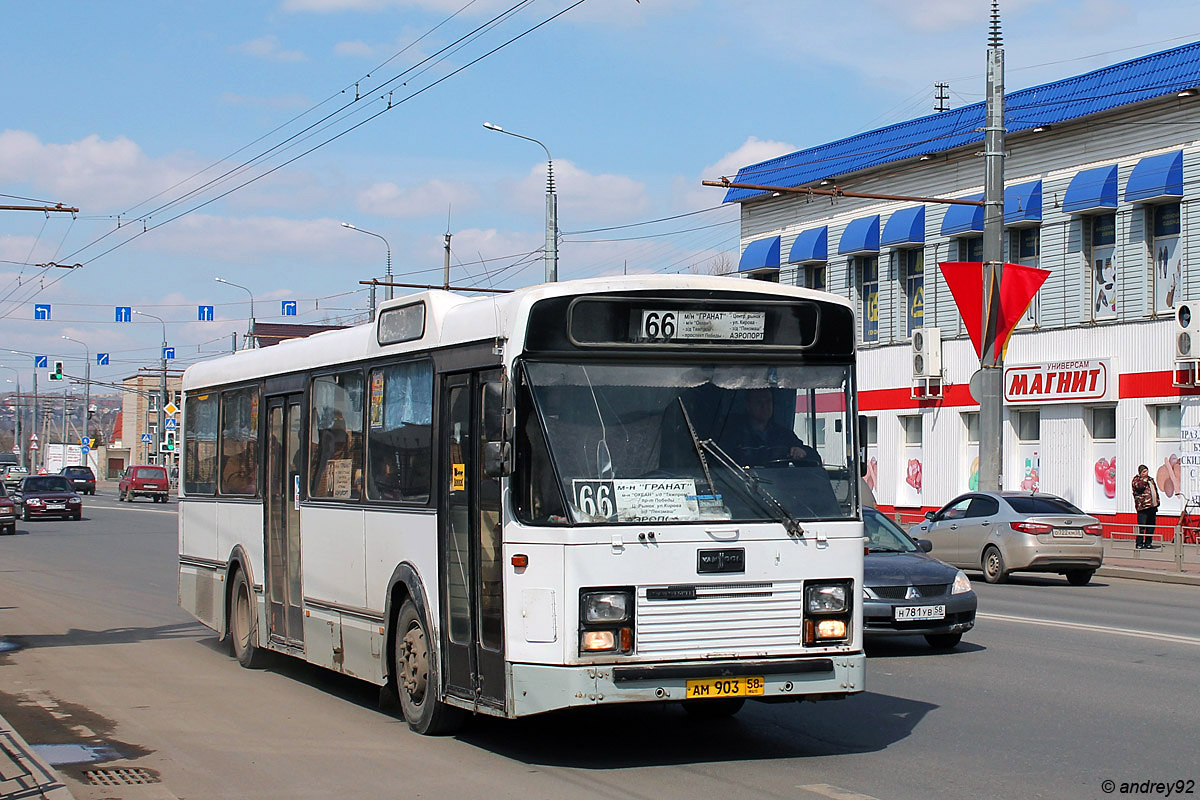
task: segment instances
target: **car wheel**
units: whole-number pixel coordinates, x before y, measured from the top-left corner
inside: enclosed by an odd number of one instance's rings
[[[1003,557],[998,548],[990,544],[983,552],[982,566],[985,582],[992,584],[1000,584],[1006,582],[1008,575]]]
[[[82,519],[82,512],[80,511],[73,515],[72,519],[75,521],[81,521]]]
[[[32,516],[28,509],[24,509],[22,513],[22,519],[27,522],[32,520]]]
[[[1066,571],[1065,575],[1070,585],[1077,586],[1083,586],[1089,583],[1094,574],[1094,570],[1084,569],[1072,569]]]
[[[7,535],[15,535],[16,531],[15,523],[5,527],[4,532]]]
[[[233,654],[242,666],[252,670],[263,665],[265,653],[257,644],[258,638],[256,603],[244,570],[239,570],[232,590],[232,602],[229,614],[229,629]]]
[[[949,633],[945,634],[928,634],[924,636],[929,646],[936,649],[950,649],[956,647],[960,642],[962,638],[962,633]]]
[[[461,726],[465,718],[465,713],[440,701],[436,696],[439,683],[435,661],[431,656],[425,625],[412,600],[408,598],[400,608],[394,635],[393,672],[402,712],[411,730],[424,735],[439,735],[451,733]]]
[[[727,718],[736,715],[745,704],[745,698],[723,698],[712,700],[696,700],[683,702],[683,706],[688,715],[697,720],[711,720]]]

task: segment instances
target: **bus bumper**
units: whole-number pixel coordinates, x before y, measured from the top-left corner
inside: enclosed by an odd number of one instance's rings
[[[514,663],[509,665],[511,694],[509,706],[512,716],[524,716],[569,707],[620,703],[682,701],[686,699],[688,681],[761,676],[764,692],[747,698],[774,701],[835,698],[864,691],[865,653],[825,654],[806,658],[612,665],[561,666]]]

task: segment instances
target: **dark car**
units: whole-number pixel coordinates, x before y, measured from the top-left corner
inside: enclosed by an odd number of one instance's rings
[[[956,647],[964,633],[973,627],[977,608],[977,598],[966,575],[962,571],[927,554],[933,547],[928,541],[912,539],[888,517],[874,508],[863,508],[868,551],[864,559],[864,632],[866,636],[922,635],[930,646],[941,649]]]
[[[39,516],[54,516],[78,520],[82,519],[82,501],[67,478],[61,475],[35,475],[24,478],[19,488],[14,494],[14,499],[21,508],[23,519],[27,521]]]
[[[6,488],[2,481],[0,483],[0,532],[7,534],[14,534],[16,530],[16,509],[14,501],[9,496]]]
[[[63,469],[60,474],[68,478],[77,492],[81,494],[95,495],[96,487],[96,479],[94,473],[90,467],[81,465],[79,466],[68,466]]]
[[[169,481],[167,472],[165,467],[158,465],[135,465],[129,467],[123,472],[119,482],[119,500],[131,502],[137,496],[151,497],[155,502],[166,502],[169,494]]]

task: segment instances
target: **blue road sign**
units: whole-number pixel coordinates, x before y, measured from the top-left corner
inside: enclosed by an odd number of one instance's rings
[[[297,301],[281,301],[281,316],[297,316],[298,308]]]
[[[90,448],[86,445],[82,445],[80,449],[81,449],[81,455],[85,455],[90,452]]]
[[[164,429],[167,430],[178,429],[178,422],[172,417],[167,417],[164,422]]]
[[[97,353],[96,356],[97,366],[109,366],[110,355],[109,353]]]
[[[51,304],[35,304],[34,309],[34,320],[51,320]]]
[[[151,443],[152,439],[151,434],[147,433],[143,433],[141,436],[141,443]]]
[[[167,360],[171,360],[175,358],[175,347],[163,347],[163,358]]]
[[[34,356],[35,366],[36,369],[48,369],[48,357],[43,355],[41,356]]]
[[[208,305],[200,305],[198,308],[198,321],[213,321],[214,317],[214,306]]]
[[[119,307],[115,307],[115,322],[131,322],[132,316],[132,307]]]

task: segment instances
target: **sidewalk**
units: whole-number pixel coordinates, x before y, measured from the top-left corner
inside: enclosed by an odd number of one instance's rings
[[[12,729],[4,718],[0,716],[0,798],[44,798],[48,800],[74,800],[74,796],[53,769],[40,758],[16,731]]]
[[[1104,540],[1105,553],[1103,566],[1096,572],[1097,576],[1146,580],[1200,586],[1200,548],[1193,544],[1184,545],[1182,565],[1177,564],[1175,544],[1171,542],[1157,545],[1153,550],[1136,550],[1133,537]]]

